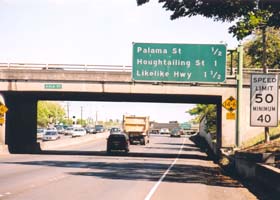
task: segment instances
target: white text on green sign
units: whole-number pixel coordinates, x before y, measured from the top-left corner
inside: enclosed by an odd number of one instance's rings
[[[44,87],[46,89],[62,89],[62,84],[45,84]]]
[[[226,74],[226,46],[223,44],[167,44],[145,43],[133,43],[133,80],[144,81],[159,81],[182,82],[224,82]]]

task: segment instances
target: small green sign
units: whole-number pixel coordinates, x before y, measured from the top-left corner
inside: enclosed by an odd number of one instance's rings
[[[187,122],[180,124],[180,127],[183,129],[187,130],[191,129],[191,124]]]
[[[190,82],[224,82],[226,78],[226,44],[168,44],[146,43],[133,43],[133,69],[132,78],[136,81],[145,81]]]
[[[62,84],[45,84],[44,87],[46,89],[62,89]]]

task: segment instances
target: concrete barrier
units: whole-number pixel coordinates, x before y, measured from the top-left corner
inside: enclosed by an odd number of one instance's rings
[[[257,163],[272,164],[275,162],[275,155],[272,153],[257,153],[239,152],[235,152],[235,168],[238,174],[245,178],[252,179],[254,179],[256,175],[256,167]]]
[[[275,167],[263,164],[259,164],[259,162],[256,166],[256,170],[255,171],[256,173],[255,178],[260,182],[261,182],[267,186],[280,194],[280,169],[276,168]]]

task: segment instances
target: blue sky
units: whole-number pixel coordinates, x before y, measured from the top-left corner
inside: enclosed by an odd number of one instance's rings
[[[237,46],[237,41],[228,32],[229,23],[212,22],[213,20],[201,17],[185,18],[173,21],[169,20],[170,12],[165,11],[157,1],[152,2],[139,7],[136,6],[136,0],[66,0],[0,0],[0,22],[1,26],[0,39],[0,62],[29,62],[52,63],[106,64],[127,65],[131,65],[132,61],[132,42],[175,43],[227,43],[229,48],[233,48]]]
[[[217,22],[201,17],[183,18],[173,21],[170,20],[170,12],[165,11],[157,1],[153,1],[138,8],[135,0],[36,0],[0,0],[0,23],[1,27],[0,36],[0,62],[56,63],[67,64],[91,64],[114,65],[132,65],[132,42],[159,43],[176,43],[209,44],[226,43],[229,48],[237,48],[238,42],[227,32],[230,24]],[[184,107],[188,107],[191,105],[177,105],[177,111],[172,104],[170,109],[163,113],[157,111],[167,109],[167,104],[157,106],[154,104],[149,106],[152,113],[158,113],[156,120],[163,121],[173,120],[177,117],[179,121],[189,118],[186,114],[181,112]],[[73,112],[79,115],[81,106],[90,104],[81,104],[73,103]],[[135,108],[135,104],[126,104],[126,110],[119,111],[131,113]],[[92,107],[101,107],[98,109],[109,107],[109,105],[101,106],[97,103]],[[109,111],[104,111],[104,113],[109,113]]]

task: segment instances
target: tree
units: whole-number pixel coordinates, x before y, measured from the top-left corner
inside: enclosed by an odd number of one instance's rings
[[[258,30],[257,30],[251,38],[251,39],[245,42],[244,45],[245,57],[244,62],[244,67],[247,67],[262,68],[263,53],[262,44],[262,32]],[[267,29],[266,50],[266,54],[268,55],[265,61],[265,65],[269,68],[274,69],[279,69],[280,67],[280,30],[275,29],[271,28]]]
[[[60,104],[56,102],[46,101],[39,101],[37,107],[37,122],[38,126],[45,127],[49,124],[51,123],[54,124],[58,122],[62,122],[64,120],[65,116],[65,112],[63,108]]]
[[[262,31],[258,30],[257,30],[253,32],[253,34],[243,43],[244,49],[244,68],[262,68],[263,53],[262,40]],[[267,31],[266,50],[266,55],[270,55],[266,57],[265,65],[269,68],[272,69],[280,69],[280,29],[268,28]],[[236,51],[232,52],[233,57],[231,60],[231,54],[227,54],[227,66],[231,66],[231,61],[233,67],[237,67],[238,63],[238,55]]]
[[[238,40],[240,40],[251,34],[255,29],[262,27],[271,27],[280,28],[280,5],[279,1],[275,0],[159,0],[159,3],[163,3],[163,7],[168,11],[172,12],[171,16],[171,20],[177,19],[181,17],[190,17],[194,16],[199,15],[203,16],[207,18],[211,18],[215,21],[230,22],[237,20],[236,24],[229,28],[229,32],[233,34]],[[137,0],[137,5],[141,5],[150,1],[148,0]]]
[[[87,121],[83,119],[77,119],[77,124],[79,124],[83,126],[87,125]]]
[[[211,134],[212,138],[212,139],[216,139],[216,129],[217,131],[216,122],[217,115],[216,112],[216,105],[212,104],[197,104],[196,106],[186,112],[190,114],[191,115],[196,116],[195,121],[198,123],[202,117],[206,116],[206,132]]]

